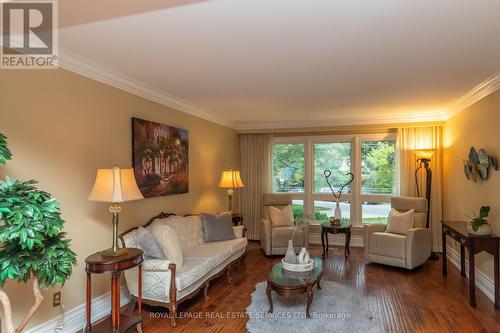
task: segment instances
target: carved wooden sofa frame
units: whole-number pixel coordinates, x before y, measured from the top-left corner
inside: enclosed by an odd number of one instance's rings
[[[176,263],[169,263],[169,269],[171,273],[169,296],[170,302],[163,302],[152,300],[142,299],[142,303],[154,306],[166,307],[170,311],[171,326],[176,328],[177,309],[180,303],[192,298],[197,295],[202,288],[204,291],[204,299],[208,301],[208,290],[210,282],[211,281],[225,274],[228,282],[231,283],[231,273],[232,267],[238,264],[244,264],[246,260],[248,245],[243,254],[226,265],[224,269],[210,277],[199,287],[192,292],[185,296],[177,299],[176,276]],[[177,214],[161,212],[160,214],[151,218],[143,227],[146,227],[153,223],[155,220],[167,218],[170,216],[174,216]],[[125,241],[123,236],[134,230],[138,229],[140,227],[133,227],[120,234],[119,238],[123,247],[125,247]],[[184,217],[191,216],[196,216],[201,214],[188,214]],[[244,226],[242,236],[245,237],[246,228]],[[136,297],[132,295],[132,301],[137,302]],[[147,270],[143,270],[143,272],[147,272]],[[234,221],[235,216],[233,216]]]

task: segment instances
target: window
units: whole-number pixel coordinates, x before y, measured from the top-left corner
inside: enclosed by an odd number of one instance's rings
[[[394,188],[395,153],[394,141],[363,141],[361,145],[361,149],[362,193],[373,194],[394,194]]]
[[[376,202],[370,201],[372,202],[363,202],[362,207],[362,220],[363,224],[378,223],[387,223],[389,213],[391,209],[390,203],[386,202]]]
[[[274,192],[304,192],[304,144],[297,144],[294,143],[290,144],[275,144],[273,147],[273,182]]]
[[[364,223],[386,223],[390,208],[390,198],[395,192],[395,143],[393,134],[374,134],[370,135],[340,136],[277,137],[274,142],[273,153],[273,192],[287,192],[292,196],[294,213],[296,217],[312,216],[318,221],[326,221],[332,216],[335,206],[334,198],[324,176],[324,170],[331,170],[330,180],[337,193],[342,185],[350,179],[349,172],[354,174],[354,181],[344,189],[340,204],[343,218],[348,219],[355,225],[360,225]]]
[[[326,170],[331,170],[330,182],[337,188],[342,184],[346,183],[350,178],[347,173],[351,172],[351,142],[343,142],[341,143],[318,143],[314,144],[314,192],[327,193],[332,193],[325,179],[324,172]],[[344,193],[348,193],[352,191],[349,185],[344,191]]]

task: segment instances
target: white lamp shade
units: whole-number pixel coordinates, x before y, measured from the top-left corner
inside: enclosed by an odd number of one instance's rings
[[[116,203],[135,200],[139,200],[144,198],[138,187],[135,178],[133,168],[121,169],[116,166],[112,169],[98,169],[94,185],[88,199],[91,201]]]

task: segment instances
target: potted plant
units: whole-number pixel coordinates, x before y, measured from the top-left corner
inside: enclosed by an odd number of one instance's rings
[[[56,199],[52,198],[49,193],[38,190],[34,180],[23,181],[7,177],[4,181],[0,179],[0,303],[3,309],[3,324],[7,333],[20,333],[40,306],[43,300],[42,290],[50,286],[62,285],[69,277],[76,262],[76,255],[69,247],[69,241],[62,230],[64,222],[61,218],[59,203]],[[35,301],[20,323],[15,327],[13,322],[11,302],[9,296],[4,288],[5,283],[8,279],[26,283],[31,280]],[[11,153],[7,146],[6,137],[0,133],[0,165],[5,165],[7,160],[11,160]]]
[[[468,224],[468,232],[472,234],[479,235],[491,235],[492,231],[491,227],[486,219],[488,217],[490,210],[490,206],[481,206],[478,217],[474,211],[473,213],[474,217],[467,216],[470,220]]]

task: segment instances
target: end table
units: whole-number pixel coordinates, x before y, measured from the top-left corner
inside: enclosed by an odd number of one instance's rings
[[[127,248],[127,253],[116,257],[104,256],[99,252],[93,254],[86,258],[87,285],[86,288],[86,325],[83,332],[106,332],[119,333],[124,332],[135,325],[139,333],[142,333],[142,270],[143,254],[142,250],[134,248]],[[112,277],[111,300],[112,302],[111,315],[93,326],[91,322],[91,274],[102,274],[104,273],[111,273]],[[132,268],[138,266],[138,298],[137,302],[139,314],[137,316],[120,314],[120,279],[122,271]]]
[[[349,249],[351,234],[351,225],[349,222],[345,222],[338,226],[333,225],[329,221],[321,223],[321,239],[323,251],[323,259],[327,254],[329,248],[328,241],[328,233],[335,234],[343,233],[345,236],[345,242],[344,255],[347,259],[350,253]],[[324,247],[326,242],[326,248]]]

